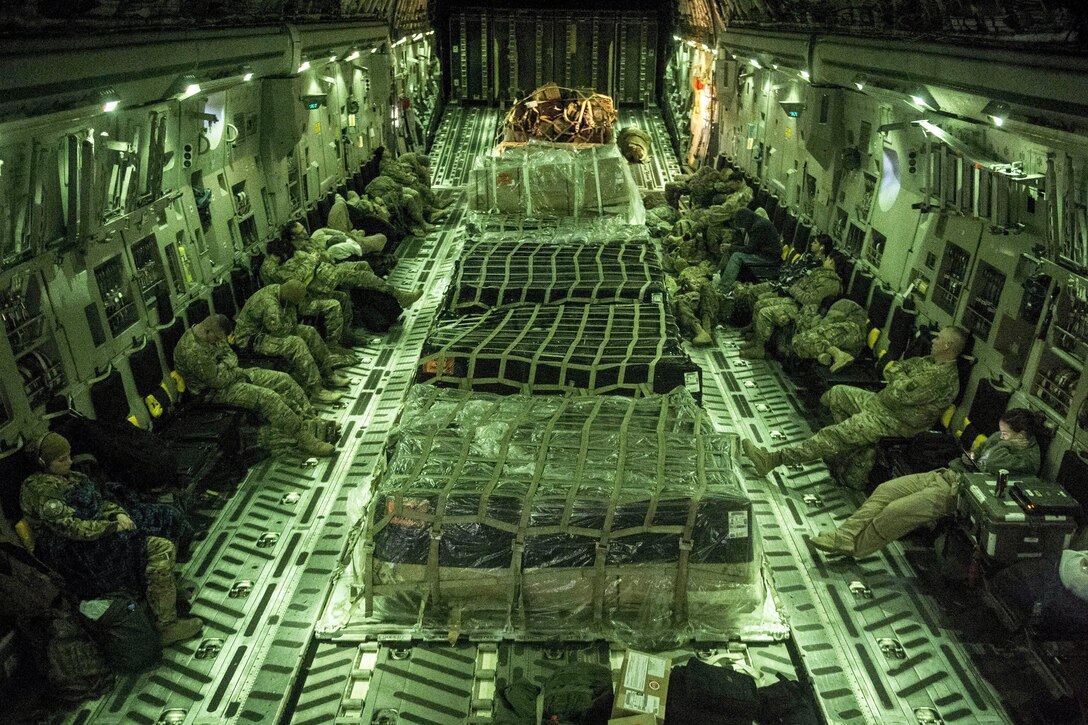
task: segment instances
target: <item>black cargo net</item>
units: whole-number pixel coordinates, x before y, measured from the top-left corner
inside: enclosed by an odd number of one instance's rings
[[[664,292],[664,279],[659,252],[647,241],[611,241],[603,243],[559,244],[527,237],[520,239],[505,239],[467,242],[450,287],[447,309],[453,313],[478,312],[509,304],[524,303],[614,302],[622,300],[661,302]]]
[[[680,347],[680,333],[671,313],[660,303],[619,303],[615,304],[515,305],[438,324],[427,339],[421,364],[421,377],[439,383],[495,392],[557,393],[578,390],[589,392],[643,395],[685,386],[696,392],[700,389],[700,372]]]

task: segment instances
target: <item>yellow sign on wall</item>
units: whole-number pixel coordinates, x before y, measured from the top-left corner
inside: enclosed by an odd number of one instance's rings
[[[786,139],[790,139],[792,136],[792,127],[788,125],[787,125],[784,132],[785,136]]]
[[[320,134],[321,132],[321,123],[316,121],[315,126],[315,133]]]

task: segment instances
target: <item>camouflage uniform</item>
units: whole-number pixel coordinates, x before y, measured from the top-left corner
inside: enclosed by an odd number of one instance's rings
[[[237,356],[226,342],[206,346],[198,341],[193,330],[189,328],[178,342],[174,355],[176,367],[190,390],[210,402],[240,407],[257,413],[278,432],[296,438],[303,426],[303,418],[313,418],[314,413],[305,393],[287,373],[257,368],[239,368]]]
[[[397,220],[407,228],[421,226],[426,224],[424,203],[419,194],[410,188],[406,188],[386,175],[382,174],[370,182],[364,190],[367,195],[381,200]]]
[[[289,367],[289,373],[304,390],[312,394],[323,388],[322,379],[332,375],[328,349],[316,330],[312,327],[298,323],[296,307],[280,301],[280,285],[274,284],[261,288],[248,299],[236,318],[235,341],[239,347],[261,354],[285,359]]]
[[[847,465],[841,469],[840,479],[845,486],[864,487],[874,461],[875,452],[871,445],[883,437],[910,437],[927,429],[955,399],[960,383],[955,362],[941,363],[927,355],[892,363],[884,370],[885,387],[877,393],[845,385],[834,386],[822,396],[822,402],[829,407],[836,423],[825,427],[805,441],[776,451],[783,464],[805,463],[821,459],[846,461]]]
[[[405,187],[417,193],[426,205],[433,207],[436,201],[433,193],[428,184],[422,183],[412,166],[402,163],[400,159],[392,160],[383,158],[380,164],[380,174]]]
[[[339,288],[343,287],[369,289],[382,293],[394,295],[395,289],[375,273],[366,262],[348,262],[334,263],[322,252],[306,251],[315,248],[312,240],[308,240],[295,253],[292,258],[282,264],[284,279],[295,279],[308,285],[308,290],[314,297],[335,299],[339,304],[345,321],[354,323],[354,312],[350,295]]]
[[[682,335],[693,340],[703,331],[711,335],[715,327],[724,320],[725,306],[723,297],[712,283],[709,276],[711,267],[708,261],[700,264],[685,268],[679,275],[680,286],[684,291],[674,295],[674,313]]]
[[[815,359],[824,354],[828,354],[831,347],[835,347],[851,356],[855,356],[860,352],[866,341],[867,312],[853,300],[844,299],[835,302],[824,317],[814,320],[810,326],[795,333],[791,344],[794,354],[803,359]]]
[[[825,299],[839,295],[842,290],[841,281],[835,271],[818,267],[793,284],[788,290],[789,296],[768,295],[757,299],[753,313],[754,335],[753,342],[758,345],[763,345],[768,341],[777,327],[783,327],[797,320],[802,327],[808,327],[818,316],[819,308]]]
[[[627,127],[619,131],[616,142],[622,156],[631,163],[644,163],[651,159],[652,142],[649,135],[644,131],[636,127]]]
[[[94,483],[83,474],[72,471],[62,475],[44,472],[32,474],[21,484],[20,505],[35,536],[35,555],[62,576],[69,590],[82,598],[92,598],[120,590],[135,592],[146,591],[148,603],[160,627],[177,621],[175,604],[176,592],[174,576],[175,546],[171,541],[148,530],[121,530],[117,517],[128,513],[121,506],[103,498]]]
[[[307,298],[299,307],[299,314],[304,317],[321,319],[324,327],[325,337],[329,344],[339,345],[343,343],[346,327],[344,304],[351,310],[351,301],[347,294],[338,292],[321,295],[316,295],[308,291]],[[289,271],[296,271],[294,267],[285,269],[285,265],[273,255],[267,255],[264,260],[258,273],[263,285],[281,284],[293,278]]]
[[[905,476],[882,483],[854,513],[840,525],[834,535],[835,546],[857,557],[868,556],[921,525],[937,521],[952,514],[958,492],[964,483],[963,472],[967,470],[965,465],[958,459],[951,462],[948,467]],[[980,470],[991,473],[1004,469],[1015,475],[1036,475],[1041,464],[1040,448],[1033,439],[1023,446],[1002,440],[996,432],[975,451],[975,463]]]

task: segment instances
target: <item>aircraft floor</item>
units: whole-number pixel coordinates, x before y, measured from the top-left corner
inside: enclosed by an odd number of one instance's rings
[[[395,723],[484,723],[495,688],[516,671],[542,676],[570,657],[616,665],[619,654],[602,642],[550,648],[517,642],[421,644],[385,639],[357,642],[323,641],[319,635],[348,604],[337,600],[335,582],[343,571],[358,531],[349,512],[358,510],[413,376],[415,363],[461,246],[462,202],[457,210],[443,227],[406,248],[391,280],[399,286],[423,285],[426,294],[395,329],[367,344],[344,403],[324,410],[343,424],[344,435],[336,457],[315,462],[286,457],[256,465],[231,497],[207,496],[208,529],[182,573],[197,591],[193,611],[207,622],[204,638],[169,650],[154,671],[122,678],[111,693],[57,719],[69,723]],[[811,682],[828,723],[917,723],[932,709],[942,723],[1013,723],[996,689],[979,673],[980,654],[999,664],[1008,653],[959,636],[944,604],[899,545],[857,562],[829,562],[810,548],[808,537],[854,510],[856,498],[836,486],[822,466],[810,466],[758,479],[743,465],[741,472],[756,510],[767,565],[793,637],[788,642],[733,644],[705,651],[673,654],[736,659],[768,677],[777,672]],[[763,441],[804,437],[810,430],[794,388],[775,363],[738,361],[736,333],[720,330],[718,346],[690,351],[704,370],[704,404],[719,428]],[[432,170],[439,193],[461,198],[472,158],[494,140],[501,113],[494,109],[449,107],[432,150]],[[655,162],[638,170],[640,184],[657,188],[679,171],[660,117],[654,110],[621,110],[621,121],[649,129],[655,142]],[[1011,648],[1023,678],[1028,658],[1023,648]],[[903,657],[893,656],[892,641],[901,647]]]

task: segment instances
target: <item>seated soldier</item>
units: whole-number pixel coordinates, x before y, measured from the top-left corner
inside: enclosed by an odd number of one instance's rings
[[[747,263],[758,264],[779,263],[782,255],[782,245],[780,236],[771,222],[765,219],[757,219],[752,225],[747,237],[746,243],[731,252],[722,270],[720,278],[720,289],[726,293],[732,291],[743,265]]]
[[[37,446],[37,461],[42,471],[31,475],[21,484],[20,505],[35,537],[34,554],[45,564],[60,574],[69,590],[79,598],[90,599],[121,590],[137,593],[144,592],[163,646],[190,639],[200,634],[203,622],[195,617],[180,619],[176,607],[177,594],[174,574],[176,550],[163,528],[152,525],[152,517],[136,522],[123,507],[104,498],[93,481],[81,473],[71,470],[70,443],[62,436],[51,432],[42,437]]]
[[[741,441],[745,454],[752,461],[759,476],[763,476],[780,465],[805,463],[822,459],[846,463],[840,482],[853,488],[864,488],[875,457],[874,442],[883,437],[911,437],[927,429],[955,399],[960,387],[957,361],[968,340],[968,333],[954,327],[944,327],[933,337],[930,355],[890,363],[884,370],[885,387],[877,393],[845,385],[835,385],[820,400],[829,407],[836,422],[823,428],[805,441],[772,451],[761,448],[748,439]]]
[[[309,236],[316,249],[323,250],[335,261],[341,261],[353,257],[358,257],[383,252],[388,242],[388,237],[383,233],[368,234],[354,230],[346,199],[337,194],[328,214],[325,227],[316,230]]]
[[[865,344],[866,340],[868,317],[866,310],[852,300],[842,299],[832,304],[826,315],[813,321],[803,329],[798,327],[790,343],[793,354],[802,359],[816,359],[821,365],[829,366],[831,372],[837,372],[854,360]]]
[[[769,294],[778,294],[780,290],[786,289],[809,271],[822,265],[823,261],[834,249],[833,239],[829,235],[821,234],[811,240],[809,247],[805,252],[784,262],[776,279],[757,283],[735,283],[732,292],[734,302],[753,306],[758,299]],[[756,220],[753,215],[748,227]]]
[[[311,431],[315,426],[306,424],[316,418],[303,390],[287,373],[257,368],[239,368],[237,356],[225,340],[234,330],[234,323],[224,315],[215,314],[194,325],[181,336],[174,353],[175,364],[186,385],[194,394],[209,402],[240,407],[256,412],[276,432],[295,441],[300,451],[308,455],[331,456],[335,449],[330,443],[317,439]],[[334,433],[325,427],[326,436],[331,437]]]
[[[423,294],[419,291],[398,290],[375,273],[366,262],[335,262],[313,243],[300,221],[289,222],[283,229],[279,242],[275,247],[278,259],[286,255],[284,248],[289,241],[295,251],[280,264],[280,282],[295,279],[307,285],[308,294],[336,299],[340,303],[345,321],[354,321],[354,315],[351,298],[343,289],[367,289],[372,295],[370,309],[365,310],[364,323],[378,332],[384,332],[399,316],[401,311],[415,303]]]
[[[860,507],[834,531],[815,536],[811,542],[816,548],[829,553],[860,557],[867,556],[923,524],[931,523],[952,514],[957,496],[965,482],[964,473],[976,470],[994,474],[1003,469],[1014,475],[1037,475],[1041,464],[1040,448],[1037,439],[1044,430],[1044,416],[1027,409],[1020,408],[1007,411],[999,421],[999,431],[985,440],[977,449],[949,463],[947,467],[901,477],[880,484]]]
[[[682,335],[696,346],[708,346],[714,343],[713,329],[724,321],[725,310],[722,297],[710,278],[710,264],[705,261],[697,265],[687,267],[681,271],[677,277],[677,290],[673,297],[674,314]]]
[[[753,314],[753,333],[751,341],[739,351],[740,357],[747,359],[760,359],[766,356],[766,345],[777,328],[785,327],[792,322],[799,322],[801,327],[806,327],[819,317],[819,311],[825,300],[837,297],[842,291],[841,275],[848,264],[846,257],[836,250],[824,258],[821,266],[811,270],[788,288],[787,295],[768,294],[757,300]]]
[[[308,290],[305,301],[299,305],[299,314],[306,317],[320,319],[324,328],[324,338],[331,351],[346,356],[351,356],[351,351],[345,346],[362,345],[366,343],[366,333],[348,326],[344,314],[344,308],[351,309],[351,299],[345,292],[335,291],[325,295],[317,295]],[[285,263],[293,257],[295,252],[293,242],[281,236],[270,241],[266,250],[266,255],[260,267],[259,277],[263,285],[281,284],[294,278],[288,274],[289,268],[285,268]]]
[[[258,354],[282,358],[289,364],[288,372],[315,402],[335,402],[340,395],[324,388],[344,385],[333,371],[333,360],[324,342],[314,328],[298,322],[298,306],[305,300],[306,292],[304,285],[296,280],[289,280],[281,285],[273,284],[261,288],[247,300],[235,320],[234,339],[239,348],[253,351]]]

